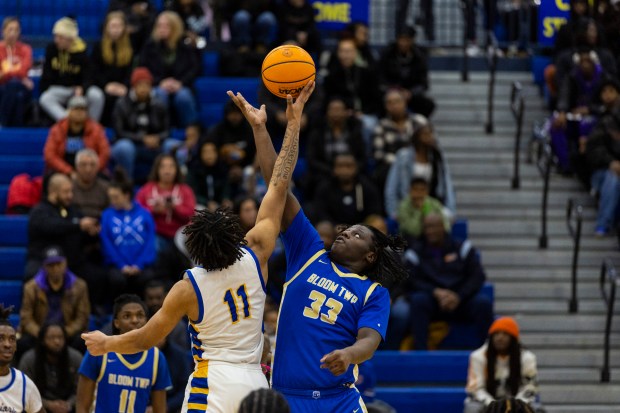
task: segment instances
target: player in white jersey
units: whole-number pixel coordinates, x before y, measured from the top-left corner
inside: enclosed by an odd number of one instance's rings
[[[288,95],[286,114],[288,121],[283,143],[265,196],[259,209],[254,228],[245,235],[238,218],[226,210],[198,211],[184,231],[187,237],[186,246],[189,254],[200,266],[188,270],[185,277],[173,286],[160,309],[143,328],[121,335],[107,336],[99,331],[83,334],[89,352],[95,356],[109,352],[134,353],[152,347],[168,334],[183,316],[188,315],[192,350],[196,367],[189,379],[182,413],[194,413],[203,412],[236,413],[242,399],[253,390],[269,386],[259,366],[263,343],[262,324],[267,276],[267,263],[278,237],[288,188],[298,155],[300,123],[304,106],[314,89],[314,82],[309,82],[294,103]],[[264,105],[256,115],[267,118]],[[231,97],[237,104],[240,98],[229,91]]]
[[[16,350],[16,331],[7,319],[12,309],[6,309],[0,303],[0,412],[17,413],[45,413],[39,391],[33,381],[22,372],[9,366],[13,361]]]

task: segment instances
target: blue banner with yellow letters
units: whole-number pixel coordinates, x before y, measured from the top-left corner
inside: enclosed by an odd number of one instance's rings
[[[369,0],[313,0],[311,2],[316,13],[315,18],[318,28],[324,30],[341,30],[347,25],[352,22],[358,22],[369,23]]]
[[[568,21],[570,10],[570,0],[542,0],[539,7],[538,38],[538,43],[543,46],[553,46],[555,42],[555,38],[560,27]]]

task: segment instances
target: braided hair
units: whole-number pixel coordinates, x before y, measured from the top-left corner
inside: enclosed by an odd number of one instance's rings
[[[401,235],[386,235],[374,227],[369,225],[361,224],[372,232],[372,252],[376,253],[377,259],[365,270],[365,274],[373,280],[382,284],[386,282],[397,283],[407,278],[408,274],[397,254],[402,253],[408,244]]]
[[[262,389],[255,390],[248,394],[242,401],[239,408],[238,413],[290,413],[290,408],[286,400],[281,393],[271,389],[262,388]]]
[[[242,257],[242,246],[247,244],[245,237],[245,232],[241,226],[239,217],[231,213],[228,209],[220,208],[213,212],[206,209],[197,211],[183,231],[187,237],[186,248],[192,260],[200,264],[205,270],[220,270],[225,269],[232,265]]]
[[[503,399],[497,400],[488,405],[484,413],[535,413],[534,409],[525,402],[521,400],[513,398],[505,398]]]
[[[522,350],[520,342],[510,335],[511,342],[508,348],[509,362],[509,376],[507,382],[508,387],[511,395],[517,395],[521,384],[521,350]],[[497,358],[497,352],[490,339],[487,349],[487,373],[486,390],[494,397],[496,397],[497,387],[497,383],[495,379],[495,370]]]

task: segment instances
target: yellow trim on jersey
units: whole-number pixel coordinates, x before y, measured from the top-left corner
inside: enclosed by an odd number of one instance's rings
[[[101,381],[105,373],[105,372],[107,365],[108,353],[105,353],[103,357],[99,375],[96,381],[97,383]]]
[[[203,360],[197,363],[196,369],[193,374],[193,377],[198,378],[208,378],[208,360]]]
[[[363,400],[361,396],[360,395],[359,402],[363,413],[368,413],[368,411]]]
[[[207,404],[192,403],[188,403],[187,405],[187,409],[190,410],[194,410],[205,411],[207,407]]]
[[[362,280],[366,280],[368,278],[365,276],[361,276],[357,274],[353,273],[345,273],[339,270],[336,265],[332,262],[332,267],[335,272],[341,277],[350,278],[357,278]]]
[[[115,353],[123,365],[127,367],[128,369],[133,370],[140,367],[145,361],[148,355],[148,349],[147,351],[143,351],[142,357],[135,363],[130,363],[126,360],[124,358],[122,354],[116,353]]]
[[[156,383],[158,371],[159,355],[159,349],[156,347],[154,347],[154,352],[153,371],[153,375],[151,385],[153,385]]]
[[[357,382],[359,373],[359,366],[356,364],[355,364],[352,372],[354,376],[354,382]]]
[[[364,304],[364,306],[372,293],[380,284],[376,282],[374,283],[373,283],[367,291],[366,296],[365,294]]]
[[[209,388],[205,388],[191,387],[190,393],[195,394],[204,394],[208,395],[209,393]]]
[[[311,264],[321,255],[326,252],[324,249],[321,249],[310,258],[298,271],[291,279],[284,284],[284,288],[291,283]]]

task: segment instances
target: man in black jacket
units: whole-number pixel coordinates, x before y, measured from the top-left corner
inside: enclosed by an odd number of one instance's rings
[[[169,135],[169,116],[164,104],[152,94],[153,78],[149,70],[143,67],[138,67],[133,72],[131,78],[131,90],[126,96],[118,100],[113,111],[113,125],[117,139],[112,148],[112,157],[117,164],[124,168],[130,178],[135,179],[134,169],[137,161],[150,167],[154,159],[161,151],[162,143]]]
[[[58,245],[65,251],[68,265],[71,271],[87,281],[91,303],[96,304],[101,303],[102,294],[105,290],[105,275],[94,265],[87,261],[83,248],[84,240],[87,235],[96,236],[99,231],[99,225],[96,219],[91,217],[83,217],[80,211],[72,204],[73,196],[73,184],[69,177],[63,174],[58,173],[49,177],[47,196],[30,211],[28,226],[28,238],[27,259],[24,278],[29,281],[41,267],[44,258],[42,254],[45,249],[52,245]]]
[[[97,121],[101,118],[105,100],[102,90],[92,84],[90,62],[86,52],[86,44],[78,35],[77,21],[64,16],[55,23],[53,29],[54,41],[46,46],[45,60],[40,83],[41,96],[39,102],[43,110],[57,122],[67,116],[65,107],[72,96],[86,96],[89,104],[89,117]]]
[[[428,214],[424,220],[424,236],[422,241],[405,252],[405,257],[410,276],[403,287],[410,304],[411,324],[414,336],[414,347],[418,350],[427,350],[428,330],[430,322],[437,319],[465,321],[474,323],[480,338],[480,346],[484,341],[493,319],[492,301],[480,293],[485,280],[485,273],[477,253],[468,241],[458,242],[451,239],[445,231],[443,217],[437,214]]]

